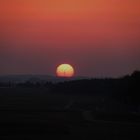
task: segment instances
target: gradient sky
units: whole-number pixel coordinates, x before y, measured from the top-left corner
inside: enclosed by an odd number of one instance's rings
[[[90,76],[94,77],[103,76],[120,76],[131,72],[136,69],[140,69],[140,0],[1,0],[0,3],[0,74],[42,74],[55,75],[56,66],[62,63],[70,63],[75,67],[76,75]]]

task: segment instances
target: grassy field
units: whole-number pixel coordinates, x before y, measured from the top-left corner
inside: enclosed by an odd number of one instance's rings
[[[78,139],[109,139],[113,140],[124,139],[135,139],[139,137],[140,123],[140,114],[136,113],[129,112],[129,109],[123,104],[113,99],[111,99],[105,96],[86,95],[82,94],[82,95],[74,93],[70,94],[66,93],[65,94],[55,93],[50,93],[47,88],[0,88],[0,137],[2,138],[9,139],[13,138],[18,139],[47,139],[48,137],[52,138],[69,139],[77,138]]]

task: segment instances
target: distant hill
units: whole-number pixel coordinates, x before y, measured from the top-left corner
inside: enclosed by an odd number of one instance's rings
[[[81,79],[85,79],[87,77],[82,77],[78,76],[80,77],[66,78],[60,78],[55,76],[45,75],[1,75],[0,78],[0,82],[3,83],[11,82],[14,83],[23,83],[27,81],[34,83],[35,82],[47,82],[45,81],[49,82],[53,82],[54,83],[68,81]]]

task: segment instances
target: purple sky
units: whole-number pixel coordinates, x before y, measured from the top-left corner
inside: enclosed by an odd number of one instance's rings
[[[48,1],[40,0],[11,0],[5,0],[0,2],[0,74],[40,74],[55,75],[56,66],[62,63],[68,63],[74,66],[76,75],[97,77],[120,76],[125,74],[132,73],[135,69],[140,70],[140,5],[140,1],[136,0],[124,0],[120,1],[112,0],[73,0],[69,1],[59,0],[46,0]]]

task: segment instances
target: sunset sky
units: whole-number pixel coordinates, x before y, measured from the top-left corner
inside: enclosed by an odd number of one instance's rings
[[[68,63],[74,66],[76,75],[97,77],[104,76],[120,76],[132,72],[137,69],[140,70],[140,0],[1,0],[0,3],[0,75],[5,74],[40,74],[55,75],[56,66],[62,63]]]

